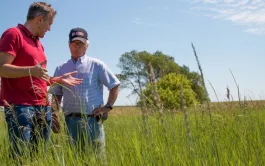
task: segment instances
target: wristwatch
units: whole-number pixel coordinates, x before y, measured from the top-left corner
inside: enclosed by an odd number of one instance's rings
[[[110,109],[111,110],[114,108],[108,103],[105,105],[105,107]]]

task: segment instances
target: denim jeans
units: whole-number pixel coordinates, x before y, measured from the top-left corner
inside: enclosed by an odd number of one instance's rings
[[[50,138],[51,122],[52,124],[51,110],[50,106],[30,106],[20,105],[16,105],[11,107],[5,107],[4,111],[8,129],[8,135],[11,142],[11,147],[14,153],[21,155],[26,149],[31,150],[37,150],[36,148],[41,140],[44,140],[46,143]]]
[[[105,137],[104,128],[103,124],[98,123],[98,121],[93,117],[84,118],[69,116],[65,118],[68,131],[68,133],[74,144],[79,147],[84,148],[84,147],[92,145],[93,149],[97,151],[97,155],[100,157],[104,157],[105,155]]]

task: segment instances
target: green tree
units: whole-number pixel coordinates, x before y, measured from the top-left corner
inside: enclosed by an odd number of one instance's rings
[[[161,78],[157,83],[158,89],[158,93],[160,97],[161,104],[162,104],[164,108],[171,109],[179,109],[181,106],[181,85],[182,87],[183,97],[185,101],[185,105],[188,107],[193,105],[199,101],[196,98],[196,94],[192,89],[192,84],[185,75],[181,74],[179,74],[171,73]],[[152,88],[153,88],[151,84],[148,84],[145,89],[143,93],[147,100],[146,99],[147,106],[151,107],[155,105],[154,100],[152,94]]]
[[[121,88],[127,88],[132,89],[132,94],[136,94],[140,97],[142,90],[148,81],[148,71],[146,70],[146,66],[144,62],[144,61],[148,61],[149,53],[145,52],[141,52],[141,54],[134,50],[133,51],[124,53],[121,57],[120,57],[118,66],[121,70],[121,72],[118,76],[121,82]]]
[[[196,72],[191,72],[188,66],[183,65],[181,69],[181,74],[184,74],[191,82],[191,86],[193,90],[196,94],[196,97],[199,102],[202,103],[207,100],[209,100],[208,97],[208,96],[203,87],[202,83],[202,79],[200,75]]]
[[[127,52],[121,55],[118,66],[121,70],[121,72],[118,76],[121,81],[121,87],[123,88],[127,88],[132,89],[132,93],[135,94],[135,93],[140,94],[141,89],[145,87],[146,84],[151,82],[150,79],[151,81],[149,70],[149,62],[153,66],[155,75],[155,77],[157,80],[163,76],[168,74],[171,73],[181,73],[181,67],[177,64],[174,62],[174,58],[164,54],[162,52],[158,51],[153,54],[149,53],[150,52],[144,51],[138,52],[134,50],[130,51],[132,52]]]
[[[146,51],[138,52],[134,50],[130,52],[127,52],[121,55],[118,66],[121,70],[121,73],[118,75],[121,81],[121,88],[128,88],[132,90],[132,94],[137,94],[141,98],[142,91],[146,88],[146,85],[151,83],[150,64],[152,65],[154,72],[155,78],[158,82],[163,76],[170,74],[170,73],[181,74],[185,75],[191,83],[191,87],[193,91],[197,94],[196,96],[197,100],[201,103],[207,99],[207,96],[202,85],[200,75],[196,72],[191,72],[187,66],[180,66],[175,62],[174,57],[164,54],[160,51],[156,51],[156,52],[152,54]]]

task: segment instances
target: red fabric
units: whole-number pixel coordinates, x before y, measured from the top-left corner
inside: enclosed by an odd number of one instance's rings
[[[0,52],[8,53],[15,57],[15,58],[12,64],[18,66],[33,66],[47,59],[44,53],[44,49],[38,38],[34,38],[30,31],[25,27],[20,24],[18,26],[6,30],[3,34],[0,40]],[[5,100],[9,103],[20,105],[48,105],[48,101],[46,100],[47,96],[47,83],[39,78],[32,77],[32,82],[29,76],[28,77],[14,78],[1,78],[1,101]],[[46,64],[42,67],[46,68]]]

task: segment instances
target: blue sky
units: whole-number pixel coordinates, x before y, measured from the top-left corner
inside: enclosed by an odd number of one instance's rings
[[[114,73],[121,72],[117,66],[120,56],[125,52],[133,50],[154,52],[157,50],[174,57],[176,62],[181,65],[188,65],[192,71],[198,71],[197,65],[195,60],[191,46],[191,41],[195,45],[203,70],[205,79],[210,97],[213,101],[217,100],[212,89],[209,84],[210,81],[217,93],[219,100],[224,100],[227,86],[229,87],[234,99],[237,99],[237,90],[231,74],[229,70],[231,69],[239,85],[242,97],[246,96],[247,99],[265,99],[265,55],[264,39],[265,35],[265,0],[163,0],[139,0],[129,1],[117,0],[107,1],[77,0],[73,1],[67,0],[47,0],[46,2],[51,3],[58,12],[51,29],[45,36],[45,38],[41,40],[45,48],[46,55],[48,59],[48,70],[50,75],[53,75],[56,66],[70,58],[70,54],[68,46],[68,34],[71,28],[78,27],[85,28],[88,32],[90,41],[90,45],[87,52],[89,56],[97,58],[105,62]],[[29,6],[33,1],[29,0],[9,0],[1,2],[0,11],[1,18],[0,31],[1,35],[7,28],[15,26],[19,23],[25,23],[27,11]],[[135,103],[135,97],[128,98],[130,90],[122,90],[117,100],[116,105],[130,105]]]

